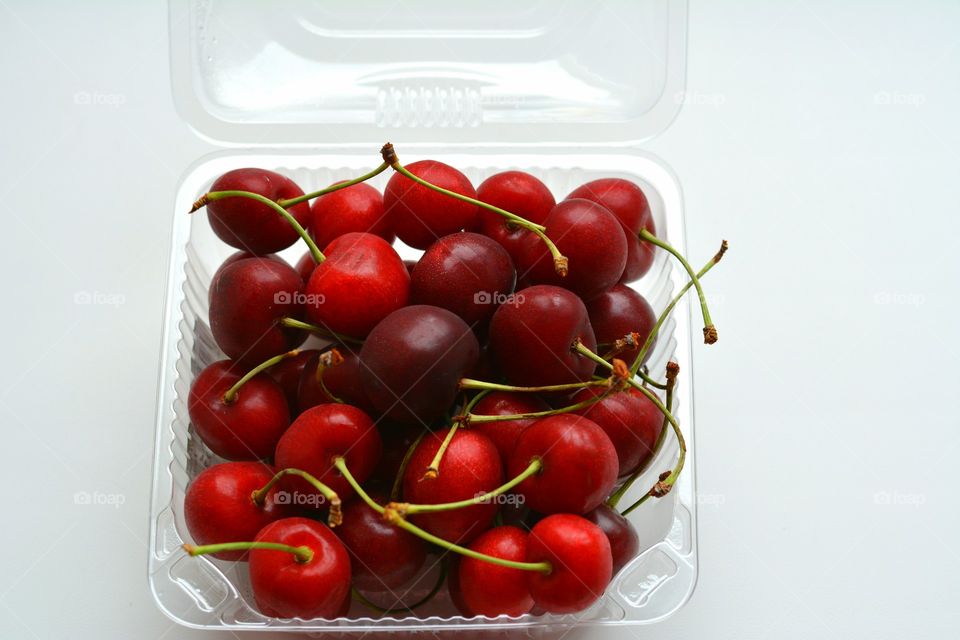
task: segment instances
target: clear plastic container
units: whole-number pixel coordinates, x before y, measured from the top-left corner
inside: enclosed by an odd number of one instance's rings
[[[148,578],[158,606],[176,622],[198,628],[313,632],[466,631],[556,632],[577,625],[647,624],[664,619],[684,604],[695,586],[697,569],[690,305],[679,304],[649,362],[652,371],[661,371],[670,357],[681,363],[674,408],[688,443],[688,463],[675,489],[664,499],[649,501],[629,516],[640,533],[643,552],[615,577],[600,602],[578,614],[466,619],[456,614],[444,590],[416,616],[376,618],[356,603],[347,618],[335,620],[276,620],[260,615],[253,606],[245,565],[185,556],[179,545],[190,539],[183,520],[183,495],[192,477],[217,460],[191,431],[185,400],[193,378],[204,366],[222,357],[209,332],[206,290],[212,272],[233,251],[215,237],[203,213],[187,215],[190,205],[224,171],[243,166],[266,167],[291,176],[306,192],[367,171],[379,164],[379,145],[392,139],[405,163],[428,157],[459,167],[476,184],[495,172],[517,167],[541,177],[559,199],[586,180],[613,175],[636,181],[648,195],[660,235],[684,250],[683,210],[679,183],[663,162],[643,152],[639,142],[667,127],[682,103],[686,25],[685,0],[563,3],[469,2],[418,2],[416,16],[372,1],[342,4],[293,1],[272,7],[260,3],[172,0],[170,6],[173,87],[178,108],[198,133],[225,147],[188,168],[176,196],[159,381]],[[661,310],[685,277],[661,251],[650,272],[634,286]],[[642,494],[676,460],[677,444],[669,436],[659,457],[624,500],[627,505]],[[306,250],[300,243],[280,255],[294,262]],[[390,172],[371,181],[382,189]],[[405,258],[418,253],[400,246]]]

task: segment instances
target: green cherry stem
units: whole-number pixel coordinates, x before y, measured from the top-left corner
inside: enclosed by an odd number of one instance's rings
[[[190,214],[205,206],[210,202],[232,197],[241,197],[251,199],[266,205],[272,208],[285,218],[307,245],[314,260],[318,264],[324,261],[325,257],[306,230],[300,224],[287,210],[276,202],[264,196],[252,192],[236,190],[226,190],[206,193],[194,203]]]
[[[315,334],[323,338],[333,340],[347,344],[362,344],[362,340],[333,332],[323,327],[305,322],[295,318],[285,317],[280,320],[280,324],[286,327],[304,330]]]
[[[483,381],[467,378],[462,378],[459,383],[460,389],[481,389],[491,391],[498,391],[522,393],[545,393],[561,391],[577,390],[585,387],[596,386],[607,386],[609,383],[608,379],[589,380],[589,381],[556,385],[526,387],[501,384]]]
[[[306,546],[292,546],[284,544],[261,541],[251,542],[232,542],[195,546],[187,543],[181,546],[190,556],[194,556],[217,553],[227,551],[243,551],[257,549],[284,551],[293,554],[299,564],[306,564],[312,561],[314,554],[313,550]]]
[[[299,354],[299,350],[293,350],[282,354],[278,355],[271,358],[258,365],[249,371],[224,393],[222,401],[226,404],[232,404],[236,399],[239,391],[244,384],[265,370],[287,358],[293,357]]]
[[[336,403],[341,404],[346,404],[344,401],[329,391],[323,378],[323,373],[330,368],[342,364],[344,360],[337,348],[333,348],[324,352],[319,355],[315,376],[317,383],[323,392]]]
[[[424,474],[424,479],[433,479],[439,476],[439,466],[446,451],[456,432],[461,426],[465,426],[466,416],[470,415],[470,410],[484,397],[491,391],[484,390],[477,394],[466,404],[462,415],[455,418],[452,425],[427,469]]]
[[[579,410],[590,406],[600,401],[606,397],[609,393],[605,393],[574,404],[554,409],[536,412],[530,412],[515,414],[493,415],[481,415],[469,413],[465,415],[467,424],[485,423],[525,419],[534,419],[567,413]]]
[[[448,563],[445,557],[441,562],[441,568],[436,582],[431,590],[422,598],[416,602],[408,606],[404,606],[387,608],[380,607],[371,601],[359,591],[355,588],[351,589],[353,599],[359,602],[363,605],[382,614],[389,614],[405,612],[411,613],[416,609],[430,601],[439,591],[446,579],[448,570]]]
[[[252,493],[251,498],[256,504],[262,506],[268,493],[282,477],[290,475],[301,477],[323,495],[329,505],[328,525],[332,528],[342,523],[341,501],[337,493],[308,472],[294,468],[286,468],[277,472],[266,485]]]
[[[284,208],[287,208],[310,200],[354,185],[371,179],[386,170],[390,166],[386,163],[383,163],[375,169],[354,179],[334,184],[327,187],[295,198],[278,200],[277,204]]]
[[[383,515],[385,519],[395,525],[424,540],[447,550],[469,557],[501,566],[530,571],[538,571],[547,575],[553,570],[550,562],[540,562],[534,563],[511,561],[480,553],[448,541],[433,535],[407,521],[395,510],[388,510],[374,501],[352,475],[346,465],[345,460],[342,456],[334,459],[334,465],[363,501],[374,510]]]

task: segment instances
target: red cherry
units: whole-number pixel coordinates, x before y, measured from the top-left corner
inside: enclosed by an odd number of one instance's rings
[[[254,366],[273,356],[289,351],[302,344],[306,337],[305,332],[284,327],[278,323],[285,316],[302,317],[301,293],[302,281],[295,271],[285,263],[269,260],[240,260],[224,268],[210,290],[210,329],[216,343],[228,357]]]
[[[610,543],[612,559],[612,574],[616,574],[631,560],[639,554],[640,545],[638,535],[632,524],[615,509],[604,503],[587,513],[582,517],[599,526]]]
[[[453,312],[473,328],[480,328],[490,319],[499,303],[513,292],[516,275],[510,256],[497,242],[485,236],[469,232],[461,232],[442,237],[430,246],[422,256],[413,271],[411,279],[411,299],[414,304],[425,304],[440,307]]]
[[[617,452],[606,433],[593,421],[577,415],[561,414],[541,419],[522,433],[509,457],[508,477],[515,477],[525,470],[534,458],[540,458],[542,465],[540,472],[526,479],[515,488],[516,493],[523,495],[527,506],[540,513],[549,514],[564,512],[582,514],[601,504],[610,494],[616,482],[618,465]]]
[[[300,382],[304,368],[310,360],[316,358],[320,351],[315,350],[303,350],[294,356],[286,358],[270,367],[266,372],[281,388],[285,394],[292,417],[299,414],[298,401]]]
[[[618,284],[586,303],[591,325],[594,330],[599,350],[604,351],[610,348],[615,341],[635,332],[639,335],[637,347],[623,350],[616,356],[628,364],[632,363],[657,321],[657,316],[645,298],[638,292],[622,284]],[[647,361],[652,351],[652,347],[643,360]]]
[[[207,208],[210,224],[216,235],[228,245],[260,255],[274,253],[293,245],[299,237],[295,229],[277,211],[266,205],[248,198],[230,197],[208,203]],[[215,181],[210,191],[226,191],[235,190],[253,192],[274,201],[295,198],[305,194],[291,179],[277,173],[263,169],[245,168],[227,172]],[[288,211],[302,226],[307,224],[310,216],[309,204],[305,202],[290,207]]]
[[[499,367],[510,384],[522,386],[540,386],[571,383],[588,380],[596,369],[594,363],[570,350],[577,338],[590,350],[595,350],[596,343],[584,303],[574,294],[563,288],[546,285],[538,285],[521,290],[509,301],[498,308],[490,323],[490,344]]]
[[[224,270],[230,265],[240,261],[250,259],[269,260],[281,263],[287,265],[286,261],[274,254],[270,254],[259,256],[246,251],[237,251],[229,256],[216,270],[211,278],[210,285],[208,289],[208,300],[212,298],[213,291],[216,289],[217,283]],[[297,268],[298,273],[300,268]]]
[[[518,272],[525,273],[534,283],[561,286],[570,290],[587,300],[616,284],[623,274],[627,259],[627,244],[623,229],[615,217],[603,207],[587,200],[564,200],[554,208],[543,223],[546,228],[546,234],[569,261],[569,274],[563,277],[556,273],[553,259],[544,242],[534,234],[527,234],[523,241],[523,248],[518,258]]]
[[[479,208],[474,204],[460,201],[416,183],[399,173],[395,173],[390,179],[384,191],[384,206],[391,223],[398,237],[406,244],[417,249],[427,249],[437,238],[466,229],[475,229]],[[423,160],[406,165],[406,169],[414,175],[432,184],[468,197],[476,197],[476,191],[466,176],[451,166],[432,160]]]
[[[343,456],[356,479],[362,483],[368,478],[378,464],[382,448],[380,437],[370,417],[358,408],[342,404],[324,404],[306,410],[293,422],[276,446],[275,465],[279,468],[296,468],[307,472],[336,492],[344,503],[352,494],[353,490],[343,477],[333,467],[333,458]],[[316,504],[322,504],[321,495],[304,479],[289,475],[281,481],[288,491],[316,497]]]
[[[527,571],[527,584],[537,606],[547,612],[556,613],[571,613],[583,610],[601,597],[612,576],[612,559],[609,541],[598,526],[579,516],[568,514],[557,514],[546,517],[536,524],[529,534],[526,562],[549,562],[553,568],[549,574]]]
[[[295,555],[285,551],[253,548],[249,553],[250,581],[257,607],[263,615],[280,618],[334,618],[342,611],[344,599],[349,597],[351,575],[349,555],[341,542],[326,525],[311,519],[295,517],[278,520],[264,527],[255,538],[256,542],[273,542],[295,547],[306,546],[312,551],[312,558],[306,562],[300,562]]]
[[[309,250],[297,261],[294,267],[295,270],[302,279],[304,283],[308,283],[311,276],[317,264]]]
[[[593,421],[607,434],[614,446],[618,457],[618,475],[622,476],[631,473],[648,459],[652,453],[658,436],[663,425],[663,415],[652,401],[639,391],[633,388],[627,390],[614,392],[597,402],[574,412]],[[604,394],[606,390],[595,387],[588,387],[577,392],[572,399],[572,403],[582,402]]]
[[[326,260],[315,269],[306,286],[306,311],[308,320],[335,333],[361,338],[366,336],[376,324],[392,312],[405,306],[409,300],[410,277],[401,259],[391,245],[378,236],[366,233],[348,233],[335,239],[325,248]]]
[[[383,197],[377,189],[365,183],[359,183],[316,198],[311,206],[312,214],[309,230],[318,246],[323,247],[344,234],[354,232],[364,232],[377,235],[389,243],[394,242],[395,236],[390,227],[384,210]]]
[[[392,489],[406,454],[410,447],[422,432],[422,425],[404,425],[381,420],[377,425],[383,444],[383,453],[380,463],[369,480],[370,485],[382,487],[385,491]]]
[[[201,472],[188,486],[184,501],[185,520],[192,539],[199,545],[248,540],[253,539],[262,528],[271,522],[291,515],[288,508],[275,502],[275,487],[269,491],[260,505],[251,498],[254,492],[264,487],[273,478],[274,470],[262,462],[228,462],[214,465]],[[212,555],[219,559],[227,561],[246,560],[247,551],[224,551]]]
[[[506,171],[487,178],[477,189],[477,199],[519,216],[541,225],[556,204],[554,197],[545,184],[535,177],[522,171]],[[529,232],[511,223],[503,216],[481,208],[480,213],[480,232],[495,240],[505,248],[515,263],[519,257],[523,239]]]
[[[298,411],[302,412],[311,407],[323,404],[340,402],[357,407],[371,415],[372,409],[363,391],[358,353],[349,348],[340,346],[337,351],[341,354],[342,361],[338,364],[322,368],[321,373],[323,384],[318,380],[317,373],[320,356],[319,352],[306,364],[300,378],[298,393]]]
[[[460,593],[453,599],[463,615],[495,617],[501,615],[517,617],[530,611],[534,603],[527,584],[526,571],[502,566],[468,557],[463,557],[457,562],[455,587]],[[527,554],[527,532],[512,526],[501,526],[486,531],[469,545],[470,550],[507,560],[524,562]]]
[[[243,385],[232,402],[227,402],[223,396],[244,374],[234,362],[223,360],[212,364],[203,370],[192,383],[188,399],[188,411],[193,426],[200,438],[216,455],[229,460],[256,460],[270,457],[277,443],[290,424],[289,410],[284,392],[274,380],[264,373],[256,375]]]
[[[440,462],[437,477],[424,477],[449,430],[445,429],[425,436],[411,456],[403,478],[403,495],[405,501],[418,504],[437,504],[469,499],[498,487],[503,483],[503,469],[495,446],[487,437],[472,430],[457,430]],[[441,538],[461,545],[468,543],[490,527],[497,509],[495,502],[488,502],[450,511],[418,514],[410,517],[414,524]]]
[[[527,393],[513,393],[496,391],[486,395],[470,410],[473,415],[497,416],[546,411],[550,409],[549,405],[540,397]],[[520,435],[525,429],[536,422],[535,418],[490,422],[471,422],[470,428],[489,437],[497,448],[505,467],[509,456],[513,450]]]
[[[361,376],[366,396],[378,411],[395,421],[408,424],[429,424],[442,416],[455,400],[460,379],[473,369],[479,357],[479,343],[468,326],[450,311],[427,305],[416,305],[403,308],[390,314],[371,331],[360,352]]]
[[[421,539],[385,521],[382,515],[371,508],[362,500],[354,500],[343,511],[343,523],[334,530],[350,553],[354,587],[365,591],[376,592],[392,591],[410,580],[419,572],[426,559],[426,545]],[[370,494],[379,505],[388,503],[383,495]]]

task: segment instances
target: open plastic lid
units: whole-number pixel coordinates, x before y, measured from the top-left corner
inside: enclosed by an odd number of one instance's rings
[[[452,3],[448,0],[353,0],[349,2],[290,0],[280,3],[239,0],[170,0],[172,80],[177,109],[200,134],[222,144],[326,144],[381,143],[385,140],[461,143],[637,143],[664,130],[677,113],[684,99],[687,0],[466,0]]]

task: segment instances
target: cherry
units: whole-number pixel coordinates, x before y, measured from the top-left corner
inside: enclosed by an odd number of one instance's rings
[[[611,393],[598,402],[574,411],[579,415],[585,416],[597,424],[607,434],[614,446],[618,457],[618,475],[622,476],[631,473],[647,460],[652,454],[658,437],[663,425],[663,415],[655,404],[638,390],[631,388]],[[608,390],[595,387],[587,387],[576,393],[571,402],[578,403],[603,395]]]
[[[604,503],[587,513],[583,517],[600,527],[610,544],[612,559],[612,574],[616,574],[631,560],[638,555],[640,547],[639,537],[633,525],[615,509]]]
[[[350,553],[354,586],[361,590],[375,592],[391,591],[412,579],[420,570],[426,560],[426,546],[421,539],[385,521],[381,515],[361,500],[355,500],[345,508],[343,524],[334,530]],[[374,501],[386,503],[384,496],[371,494]]]
[[[450,584],[453,600],[463,615],[496,617],[500,615],[519,616],[532,610],[534,602],[527,584],[526,571],[502,566],[469,557],[461,557],[457,563],[455,578]],[[527,532],[512,526],[501,526],[486,531],[470,544],[468,548],[483,554],[514,561],[524,561],[527,555]]]
[[[290,412],[283,390],[274,380],[264,373],[259,373],[250,378],[234,393],[229,393],[244,377],[237,364],[224,359],[212,364],[201,371],[191,386],[188,399],[188,412],[193,426],[200,438],[216,455],[229,460],[256,460],[270,457],[278,441],[290,424]]]
[[[306,286],[306,313],[310,321],[335,333],[361,338],[367,335],[377,323],[392,312],[406,305],[409,299],[410,277],[401,259],[391,245],[378,236],[367,233],[347,233],[337,238],[326,247],[326,259],[315,269]]]
[[[427,305],[414,305],[395,311],[378,324],[369,334],[360,352],[361,376],[366,396],[377,410],[396,422],[415,424],[429,424],[442,416],[452,404],[457,394],[459,380],[476,365],[479,355],[478,341],[468,326],[450,311]]]
[[[229,358],[251,364],[256,364],[278,354],[286,352],[302,344],[306,337],[305,332],[282,326],[279,321],[286,316],[295,317],[302,316],[301,291],[302,281],[295,271],[286,263],[269,260],[240,260],[226,267],[212,284],[210,291],[210,329],[216,343]]]
[[[253,493],[266,485],[273,477],[274,471],[269,465],[259,462],[228,462],[214,465],[202,471],[188,486],[184,501],[184,514],[187,527],[193,540],[200,545],[251,539],[265,526],[275,520],[291,515],[289,508],[275,501],[275,489],[268,492],[260,504],[253,499]],[[245,560],[248,552],[241,550],[216,553],[214,557],[227,561]]]
[[[552,568],[549,573],[537,572],[527,572],[527,585],[537,606],[550,613],[570,613],[583,610],[601,597],[612,576],[612,557],[609,541],[598,526],[580,516],[569,514],[554,514],[543,519],[533,527],[528,537],[526,558],[528,562],[549,562]]]
[[[286,396],[291,416],[299,415],[298,401],[300,382],[304,369],[308,362],[316,358],[320,351],[310,349],[299,351],[296,355],[285,359],[269,368],[268,374],[281,388]]]
[[[541,419],[521,433],[508,461],[508,475],[512,477],[520,474],[535,459],[540,459],[542,467],[538,474],[526,479],[514,490],[525,497],[525,502],[531,509],[546,514],[565,512],[582,514],[601,504],[610,494],[616,482],[618,465],[617,452],[609,437],[596,423],[584,417],[570,414],[560,414]]]
[[[294,268],[303,281],[305,283],[309,282],[310,277],[317,266],[317,263],[314,259],[310,251],[307,251],[297,262],[294,266]]]
[[[432,244],[421,257],[411,275],[411,299],[414,304],[428,304],[452,311],[473,328],[482,327],[490,319],[497,307],[514,289],[516,274],[510,257],[506,250],[495,241],[483,235],[469,232],[461,232],[444,236]]]
[[[520,171],[506,171],[487,178],[477,189],[477,199],[520,216],[534,223],[542,224],[556,204],[554,197],[544,183],[528,173]],[[480,232],[495,240],[505,248],[515,263],[519,257],[523,238],[530,233],[500,215],[486,210],[480,210]]]
[[[465,229],[474,229],[478,216],[478,207],[474,204],[457,200],[416,183],[400,173],[395,173],[389,180],[384,192],[384,207],[397,236],[406,244],[417,249],[425,249],[438,238]],[[476,191],[466,176],[455,168],[437,161],[423,160],[406,165],[406,171],[437,186],[472,198],[476,196]]]
[[[536,285],[517,292],[509,302],[499,306],[490,323],[490,344],[499,367],[510,384],[522,386],[538,386],[562,384],[589,380],[595,368],[595,364],[571,351],[571,346],[578,339],[593,351],[596,343],[584,303],[570,291],[556,286]]]
[[[380,463],[369,480],[369,485],[382,487],[388,490],[393,488],[407,452],[423,431],[422,425],[404,425],[381,420],[377,425],[384,447],[384,451]]]
[[[211,278],[208,290],[208,301],[212,296],[213,292],[224,269],[233,264],[242,260],[252,259],[269,260],[278,262],[282,264],[288,264],[284,260],[275,254],[269,254],[261,256],[245,251],[237,251],[231,255],[220,265]],[[297,270],[299,273],[299,266]]]
[[[339,402],[355,406],[369,414],[373,411],[364,393],[361,382],[361,371],[357,352],[347,347],[337,347],[338,362],[329,364],[321,364],[321,354],[315,354],[305,366],[299,381],[298,394],[298,411],[302,412],[311,407],[322,404]],[[328,352],[322,357],[326,360],[333,359]]]
[[[553,209],[544,222],[547,237],[553,241],[560,252],[569,259],[569,273],[563,277],[556,271],[553,257],[545,244],[535,234],[526,234],[517,264],[519,272],[527,274],[531,281],[540,284],[550,284],[565,287],[587,300],[616,284],[623,274],[627,258],[627,244],[625,235],[617,219],[601,205],[585,200],[564,200]]]
[[[600,352],[610,349],[616,341],[622,339],[629,334],[636,333],[636,345],[619,351],[616,356],[629,364],[634,361],[640,349],[650,334],[657,321],[657,317],[647,300],[638,292],[622,284],[618,284],[586,303],[591,325],[594,330]],[[652,352],[652,346],[647,351],[643,361],[647,360]]]
[[[344,456],[360,482],[365,481],[377,466],[383,445],[371,418],[358,408],[342,404],[323,404],[306,410],[293,422],[277,443],[274,463],[281,468],[290,467],[308,472],[334,491],[345,501],[352,493],[350,486],[331,465],[336,456]],[[316,505],[324,504],[322,494],[300,477],[288,477],[283,479],[285,488],[291,492],[312,496]]]
[[[298,233],[277,211],[263,203],[246,198],[232,197],[209,202],[207,206],[210,224],[216,235],[228,245],[259,255],[274,253],[290,246],[299,238]],[[268,170],[252,168],[231,170],[218,178],[211,187],[211,191],[245,191],[255,193],[274,201],[302,196],[304,192],[289,178]],[[301,225],[306,224],[310,216],[310,209],[308,203],[301,203],[290,207],[288,211]]]
[[[377,189],[365,183],[359,183],[319,197],[313,202],[309,230],[318,245],[324,247],[338,237],[350,232],[367,232],[379,236],[389,243],[393,243],[395,236],[388,223],[388,218],[384,213],[383,197]],[[341,184],[347,181],[342,181],[334,184]]]
[[[438,466],[436,478],[426,474],[450,430],[445,429],[434,433],[427,434],[413,452],[403,477],[403,498],[408,502],[419,504],[438,504],[473,498],[497,487],[503,483],[503,469],[495,446],[487,437],[472,430],[458,430],[454,433]],[[497,510],[496,502],[491,501],[451,511],[418,514],[412,517],[413,522],[435,536],[460,544],[467,544],[490,527]]]
[[[475,415],[498,416],[538,412],[549,410],[549,406],[543,399],[528,393],[513,393],[496,391],[485,396],[474,405],[470,412]],[[536,422],[536,418],[520,419],[490,422],[473,422],[469,425],[473,430],[482,433],[491,439],[499,452],[505,466],[520,434],[528,427]]]

